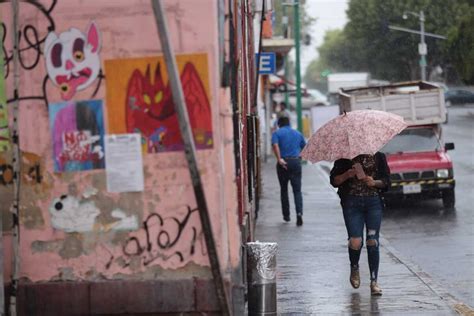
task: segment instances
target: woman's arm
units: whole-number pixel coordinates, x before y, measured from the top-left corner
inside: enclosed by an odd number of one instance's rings
[[[335,187],[339,186],[346,181],[356,175],[356,172],[353,168],[349,169],[345,172],[339,175],[334,177],[333,184]]]
[[[381,180],[374,180],[372,177],[368,176],[362,180],[367,184],[367,186],[371,187],[375,187],[381,189],[385,188],[386,186],[386,184]]]
[[[370,187],[375,187],[383,191],[385,191],[390,187],[391,183],[390,178],[390,170],[384,153],[379,152],[375,155],[377,166],[377,178],[376,180],[371,177],[366,177],[363,181]]]
[[[354,177],[355,175],[355,171],[352,167],[352,163],[350,160],[344,159],[340,159],[335,162],[333,167],[330,173],[330,180],[331,184],[335,187],[339,186],[350,178]]]

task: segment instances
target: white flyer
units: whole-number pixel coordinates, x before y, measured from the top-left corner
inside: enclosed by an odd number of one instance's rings
[[[107,189],[110,192],[139,192],[144,190],[144,178],[143,163],[141,143],[141,138],[140,134],[119,134],[115,135],[105,135],[105,159],[106,167]]]

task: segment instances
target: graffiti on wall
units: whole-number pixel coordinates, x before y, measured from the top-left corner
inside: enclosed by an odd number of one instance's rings
[[[102,213],[93,200],[85,198],[83,199],[70,195],[62,195],[51,202],[49,209],[51,217],[51,223],[53,228],[70,233],[77,232],[81,233],[94,231],[101,232],[113,230],[117,231],[122,230],[137,230],[139,226],[137,215],[127,215],[125,211],[118,209],[112,210],[110,220],[106,223],[98,222],[97,217]]]
[[[45,55],[45,59],[48,75],[54,85],[60,89],[61,98],[66,101],[71,99],[75,95],[77,91],[83,90],[90,86],[97,78],[100,72],[100,36],[96,25],[93,21],[88,27],[86,33],[82,33],[79,29],[73,28],[58,35],[54,32],[50,32],[47,37],[44,45]]]
[[[142,263],[145,267],[159,259],[166,261],[176,257],[180,263],[184,261],[186,257],[194,255],[196,243],[198,238],[198,233],[196,228],[190,224],[192,215],[197,213],[198,209],[192,209],[188,205],[186,215],[182,218],[174,217],[166,218],[157,213],[152,213],[144,220],[142,229],[134,236],[129,237],[123,246],[123,252],[126,257],[130,258],[138,256],[142,258]],[[178,250],[177,242],[181,242]]]
[[[8,125],[9,124],[8,119],[8,110],[7,106],[5,90],[4,61],[4,57],[3,50],[0,50],[0,152],[7,151],[10,147],[10,141]],[[1,30],[4,32],[4,29]]]
[[[150,58],[109,60],[105,62],[105,68],[108,79],[106,83],[107,91],[107,112],[115,114],[109,116],[109,133],[140,133],[142,137],[142,144],[145,152],[151,153],[180,150],[184,148],[182,139],[169,85],[167,81],[167,75],[162,57]],[[197,149],[213,148],[211,111],[209,99],[207,59],[206,54],[196,54],[194,55],[178,55],[177,59],[192,131]]]
[[[46,1],[20,1],[20,10],[34,8],[37,13],[34,20],[39,23],[34,24],[22,21],[19,31],[19,46],[18,55],[19,65],[25,73],[33,74],[41,60],[42,55],[51,57],[45,59],[46,65],[50,62],[52,67],[51,73],[47,65],[49,75],[45,74],[38,89],[29,90],[34,92],[25,93],[21,89],[15,93],[12,89],[7,96],[7,104],[17,101],[38,100],[43,102],[46,107],[51,97],[47,95],[48,86],[50,82],[59,88],[60,99],[65,100],[76,92],[92,86],[90,98],[92,99],[96,96],[104,77],[97,59],[100,48],[100,34],[95,23],[91,22],[85,34],[74,28],[56,35],[56,25],[53,13],[58,0]],[[1,22],[0,27],[3,53],[5,62],[4,69],[4,77],[8,78],[12,73],[13,55],[14,50],[11,46],[11,31],[6,23]],[[0,9],[5,8],[5,12],[10,12],[11,6],[9,2],[0,3]],[[53,63],[53,54],[55,57],[54,62],[57,66],[61,60],[61,67],[55,67]],[[59,55],[60,47],[52,44],[61,44],[61,51]],[[81,55],[81,45],[82,46],[83,62]],[[66,71],[59,71],[62,66]],[[70,39],[78,41],[65,42]],[[80,38],[85,43],[83,47]],[[65,81],[61,75],[66,75]],[[72,66],[73,70],[67,70]],[[67,64],[68,56],[70,63]],[[45,42],[49,38],[48,44]],[[77,48],[74,52],[70,51]],[[64,91],[61,89],[69,89]]]
[[[22,152],[21,159],[21,167],[22,179],[23,183],[29,184],[31,185],[38,184],[42,183],[44,177],[43,174],[43,168],[41,164],[41,160],[39,156],[33,153],[26,152]]]
[[[70,171],[78,171],[104,168],[104,149],[103,137],[104,133],[102,104],[102,100],[88,100],[90,101],[64,102],[50,105],[49,114],[53,145],[54,170],[57,172]]]
[[[13,167],[11,164],[7,163],[6,159],[0,156],[0,184],[5,185],[9,185],[13,183]]]
[[[22,151],[21,154],[22,159],[21,164],[21,169],[20,171],[22,179],[22,184],[31,185],[42,184],[44,176],[43,173],[43,168],[41,164],[41,158],[37,155],[33,153]],[[7,159],[4,157],[0,156],[0,184],[9,185],[13,183],[13,165],[6,161],[11,161],[11,157]]]

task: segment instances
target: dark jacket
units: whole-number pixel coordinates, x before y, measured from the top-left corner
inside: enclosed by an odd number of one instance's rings
[[[375,154],[376,168],[376,175],[374,180],[381,180],[385,184],[384,188],[378,189],[379,195],[382,193],[387,191],[391,184],[390,177],[390,170],[386,158],[385,154],[378,152]],[[334,178],[352,168],[354,161],[347,159],[340,159],[335,161],[334,165],[330,173],[330,181],[332,186],[337,187],[334,183]],[[348,193],[349,188],[347,180],[338,187],[338,193],[341,198]]]

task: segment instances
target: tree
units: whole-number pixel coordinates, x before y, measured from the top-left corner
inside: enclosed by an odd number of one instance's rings
[[[288,24],[290,29],[293,29],[294,21],[294,14],[293,10],[295,10],[290,6],[286,6],[284,9],[283,3],[287,1],[278,0],[273,2],[274,6],[274,25],[273,30],[274,36],[285,36],[284,27],[282,20],[284,11],[286,10],[286,15],[289,21]],[[300,6],[299,10],[300,16],[300,32],[302,35],[307,33],[307,31],[312,24],[317,20],[309,15],[306,8],[306,3],[304,0],[300,0]],[[303,38],[303,36],[300,37]]]
[[[318,48],[319,58],[311,62],[307,68],[305,73],[304,80],[307,86],[321,89],[326,81],[326,77],[328,73],[347,71],[352,70],[351,60],[347,57],[350,56],[350,49],[349,44],[342,30],[337,29],[333,30],[330,30],[325,33],[323,44]]]
[[[467,84],[474,84],[474,10],[474,6],[471,6],[466,14],[459,22],[458,27],[451,30],[448,40],[449,46],[449,50],[452,54],[451,56],[453,63],[457,70],[462,80]]]
[[[318,49],[324,64],[339,71],[365,71],[370,72],[373,78],[395,81],[401,81],[420,78],[420,73],[418,49],[419,35],[390,30],[388,25],[398,25],[419,31],[419,19],[409,14],[406,20],[402,19],[403,13],[409,11],[418,13],[423,10],[426,18],[425,27],[426,32],[444,35],[452,34],[452,43],[462,50],[459,55],[466,56],[470,46],[460,45],[461,39],[456,40],[456,34],[453,30],[458,28],[459,21],[466,19],[464,38],[468,37],[472,39],[467,23],[473,20],[465,17],[471,6],[467,0],[451,0],[447,6],[445,0],[351,0],[347,12],[348,22],[337,40],[331,37],[325,37],[330,42],[326,46],[326,42]],[[428,71],[438,66],[446,68],[452,63],[456,64],[455,57],[461,64],[460,57],[451,56],[450,42],[427,37],[426,42],[428,46]]]

